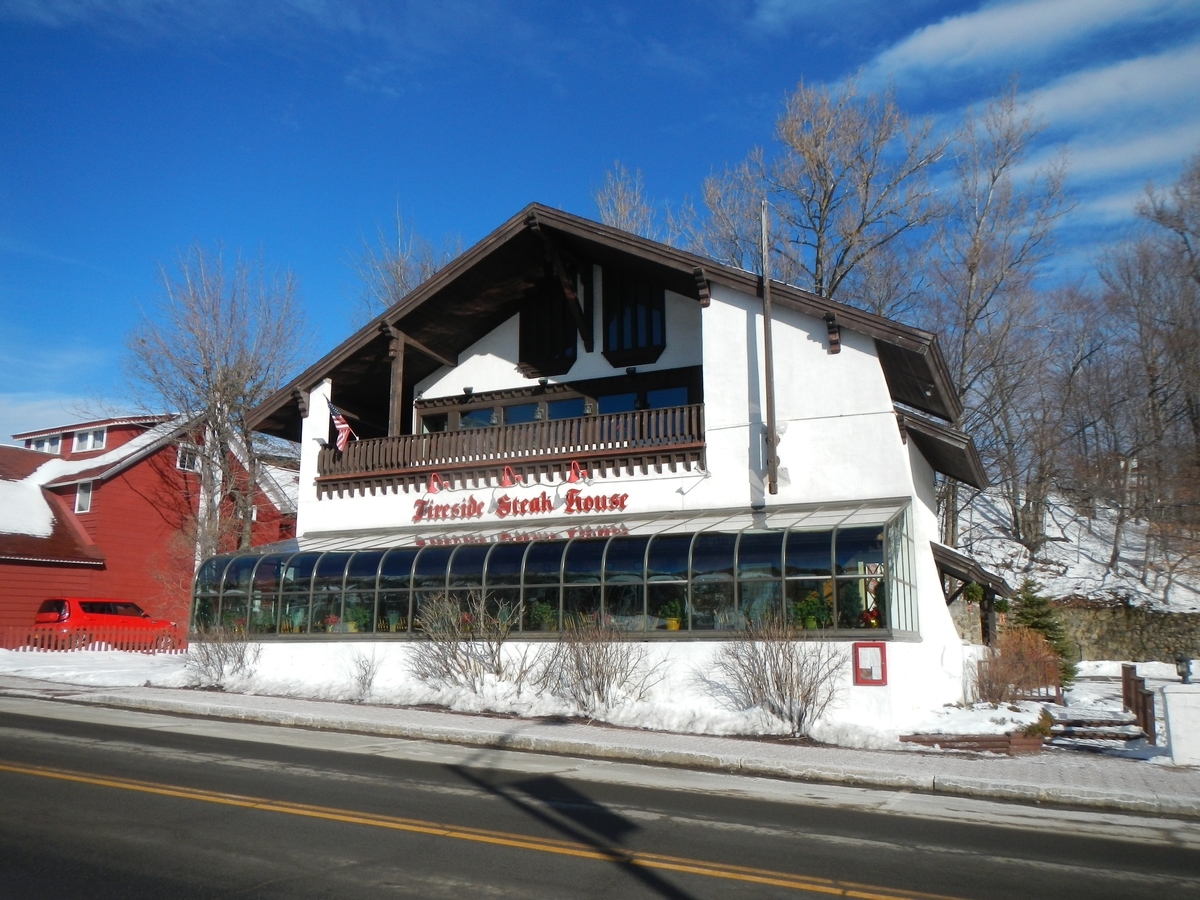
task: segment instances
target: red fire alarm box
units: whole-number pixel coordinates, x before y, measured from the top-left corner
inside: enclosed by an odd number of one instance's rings
[[[854,685],[879,686],[887,684],[886,644],[882,642],[857,642],[852,645],[854,680]]]

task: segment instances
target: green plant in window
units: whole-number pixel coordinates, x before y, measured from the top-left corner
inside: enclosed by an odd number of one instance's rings
[[[794,601],[791,605],[791,622],[794,627],[809,629],[826,628],[831,624],[831,612],[829,602],[816,590],[808,590],[798,601]]]
[[[672,599],[659,606],[658,613],[659,618],[664,619],[666,630],[679,630],[683,619],[683,607],[681,603],[678,599]]]
[[[861,627],[861,620],[863,612],[863,603],[860,582],[856,580],[847,582],[840,582],[838,588],[838,626],[844,628],[852,628]]]
[[[350,627],[349,631],[368,632],[372,629],[370,627],[371,621],[371,609],[364,607],[351,607],[347,606],[345,617]]]
[[[557,619],[557,610],[551,604],[540,601],[536,601],[531,604],[529,612],[529,620],[531,627],[539,628],[543,630],[551,630]]]

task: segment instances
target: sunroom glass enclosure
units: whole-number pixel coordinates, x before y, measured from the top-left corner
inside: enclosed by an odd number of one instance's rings
[[[861,515],[833,528],[811,528],[802,518],[796,527],[730,529],[727,517],[706,528],[700,519],[653,533],[521,542],[490,541],[483,537],[455,545],[241,554],[213,557],[202,564],[194,584],[192,627],[199,632],[219,627],[265,636],[374,634],[401,637],[420,631],[423,604],[446,597],[467,608],[480,597],[518,632],[549,633],[581,622],[597,622],[626,632],[681,637],[735,633],[767,620],[782,618],[800,632],[861,635],[866,628],[889,634],[915,634],[918,629],[912,541],[907,507],[878,522],[864,522]]]

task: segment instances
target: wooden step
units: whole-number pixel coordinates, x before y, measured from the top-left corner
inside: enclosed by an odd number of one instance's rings
[[[917,734],[900,736],[900,741],[951,750],[965,750],[979,752],[1003,753],[1010,755],[1037,753],[1041,751],[1043,740],[1040,735],[1027,735],[1020,733],[1003,734]]]

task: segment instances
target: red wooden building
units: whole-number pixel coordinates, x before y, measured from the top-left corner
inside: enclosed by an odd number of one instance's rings
[[[31,624],[40,601],[53,596],[101,596],[134,600],[152,615],[185,623],[196,556],[194,525],[200,501],[199,457],[181,419],[161,415],[105,419],[14,435],[25,447],[0,446],[0,626]],[[284,468],[266,467],[256,492],[253,542],[261,545],[293,536],[295,525],[295,473]]]

